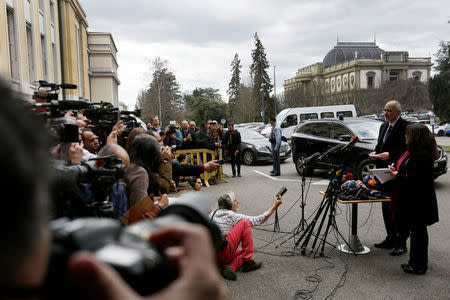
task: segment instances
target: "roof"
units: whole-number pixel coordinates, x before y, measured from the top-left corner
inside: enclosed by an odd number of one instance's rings
[[[375,42],[338,42],[336,46],[331,50],[327,54],[323,59],[323,63],[325,67],[329,67],[338,64],[357,58],[366,59],[381,59],[381,54],[383,50],[378,47]]]

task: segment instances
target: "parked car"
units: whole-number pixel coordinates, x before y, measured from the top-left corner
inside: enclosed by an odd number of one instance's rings
[[[445,126],[444,133],[446,136],[450,136],[450,123],[449,123]]]
[[[446,122],[439,122],[434,125],[434,134],[438,136],[444,136],[445,132],[445,128],[447,124]]]
[[[262,135],[251,129],[242,128],[237,130],[241,133],[241,158],[243,163],[247,165],[252,165],[256,162],[272,162],[271,149],[271,145],[267,138]],[[289,158],[291,154],[291,150],[289,146],[286,142],[282,142],[280,149],[280,159],[282,162]]]
[[[308,157],[317,152],[324,153],[330,148],[339,144],[347,144],[353,135],[358,137],[358,142],[349,148],[349,150],[336,157],[315,162],[305,168],[305,172],[307,176],[312,176],[315,169],[329,169],[340,165],[345,164],[345,171],[353,173],[357,178],[361,179],[366,175],[370,174],[370,169],[375,168],[375,164],[368,156],[375,148],[377,141],[380,127],[382,122],[365,118],[350,118],[342,120],[327,119],[321,120],[313,120],[307,121],[300,125],[292,136],[292,152],[293,158],[298,174],[302,175],[302,165]],[[443,147],[438,147],[440,152],[440,157],[434,162],[434,170],[435,178],[447,172],[447,156]]]

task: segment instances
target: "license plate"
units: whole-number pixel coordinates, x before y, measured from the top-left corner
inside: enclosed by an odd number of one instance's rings
[[[280,156],[285,156],[286,154],[286,152],[282,152],[281,151]]]

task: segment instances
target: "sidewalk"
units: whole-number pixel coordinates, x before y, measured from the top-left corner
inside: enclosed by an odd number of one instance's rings
[[[436,136],[435,138],[438,145],[444,147],[447,152],[450,151],[450,137],[445,136],[439,137]]]

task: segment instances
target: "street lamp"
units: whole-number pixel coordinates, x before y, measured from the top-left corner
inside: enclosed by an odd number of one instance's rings
[[[274,64],[274,114],[276,117],[277,113],[277,102],[276,85],[276,75],[275,70],[276,66]]]
[[[262,68],[262,64],[261,55],[259,56],[260,68],[260,84],[261,102],[261,115],[263,124],[265,123],[264,120],[265,119],[264,104],[263,86],[263,79]]]

